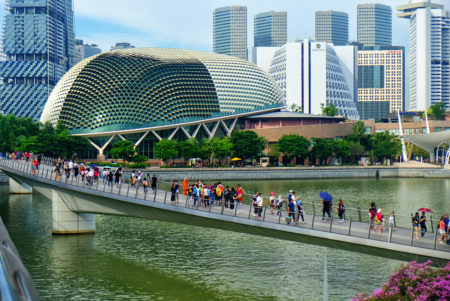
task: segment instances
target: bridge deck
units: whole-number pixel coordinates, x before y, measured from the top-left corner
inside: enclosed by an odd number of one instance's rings
[[[82,187],[94,193],[107,194],[109,198],[117,200],[118,196],[143,201],[148,206],[155,206],[159,204],[164,204],[163,209],[180,211],[183,207],[183,213],[214,219],[229,221],[273,230],[289,232],[365,246],[413,254],[425,257],[450,260],[450,245],[439,243],[439,235],[436,228],[434,232],[429,232],[423,237],[416,239],[410,228],[396,227],[394,231],[386,231],[382,233],[371,231],[368,223],[364,222],[348,220],[341,222],[337,219],[328,219],[323,221],[321,215],[305,214],[305,223],[300,222],[287,224],[284,218],[287,214],[286,210],[282,210],[282,218],[276,214],[277,210],[271,215],[270,208],[265,207],[263,211],[263,217],[259,218],[253,214],[253,208],[247,204],[240,204],[233,210],[217,203],[213,206],[193,205],[193,200],[183,195],[177,195],[177,202],[173,204],[170,200],[171,193],[161,189],[154,191],[150,189],[145,194],[143,187],[136,188],[122,182],[118,187],[114,184],[110,187],[102,182],[101,178],[90,185],[82,181],[80,175],[76,178],[71,175],[68,179],[63,175],[56,182],[56,174],[51,166],[42,164],[36,173],[32,174],[31,166],[23,161],[0,160],[0,168],[9,173],[30,177],[37,181],[50,181],[55,187],[62,183],[76,191]]]

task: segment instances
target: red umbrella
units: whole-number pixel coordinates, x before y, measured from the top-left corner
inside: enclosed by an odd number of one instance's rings
[[[421,208],[419,209],[418,210],[418,211],[425,212],[431,212],[431,209],[427,208]]]

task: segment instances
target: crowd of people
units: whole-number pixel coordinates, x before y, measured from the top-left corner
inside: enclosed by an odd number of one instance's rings
[[[200,180],[192,184],[185,178],[181,183],[181,188],[177,181],[173,181],[170,190],[170,199],[173,205],[178,202],[181,192],[186,198],[186,205],[191,207],[202,206],[206,207],[218,205],[236,211],[243,198],[247,193],[241,185],[234,186],[224,186],[220,181],[209,185]],[[253,216],[261,219],[266,204],[270,209],[270,214],[282,217],[283,205],[287,211],[284,221],[288,224],[301,222],[306,223],[302,199],[291,189],[285,199],[282,195],[275,197],[275,193],[271,191],[267,204],[264,200],[263,194],[257,191],[251,196],[250,204],[253,210]],[[71,177],[81,177],[81,181],[92,186],[101,176],[104,185],[110,187],[115,184],[117,188],[121,182],[123,171],[122,167],[114,169],[104,167],[101,172],[98,166],[89,166],[70,160],[64,160],[60,158],[53,161],[53,168],[58,181],[63,175],[67,180]],[[369,210],[370,226],[371,231],[383,233],[384,230],[395,231],[395,217],[393,212],[389,213],[387,224],[382,209],[376,207],[375,202],[371,202]],[[31,174],[37,173],[43,157],[32,153],[15,151],[10,153],[0,153],[0,159],[23,160],[31,165]],[[149,186],[154,192],[157,188],[157,178],[154,173],[151,177],[148,172],[146,177],[143,172],[132,170],[130,178],[130,186],[138,189],[142,186],[146,194]],[[427,218],[424,210],[420,213],[416,212],[411,218],[411,222],[415,239],[426,236],[427,230]],[[448,213],[440,217],[438,227],[440,236],[439,240],[441,244],[450,244],[450,221]],[[322,221],[332,218],[331,212],[333,203],[324,199],[322,203]],[[336,209],[340,222],[344,222],[346,208],[340,198]]]

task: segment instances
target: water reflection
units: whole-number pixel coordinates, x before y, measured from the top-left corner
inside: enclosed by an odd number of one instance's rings
[[[7,186],[0,186],[0,212],[28,270],[31,274],[43,300],[91,300],[95,299],[114,300],[224,300],[252,299],[271,300],[321,300],[323,283],[323,247],[262,237],[178,224],[125,217],[97,215],[97,231],[96,235],[66,236],[51,236],[51,202],[41,195],[23,196],[8,195]],[[285,192],[290,188],[296,189],[307,200],[316,199],[317,191],[325,190],[332,191],[335,196],[344,198],[349,204],[365,206],[366,202],[373,200],[387,210],[405,210],[419,206],[428,206],[436,210],[450,206],[446,203],[448,180],[410,179],[383,179],[379,180],[288,181],[242,182],[249,193],[254,190]],[[361,291],[370,291],[381,285],[401,262],[394,260],[336,249],[327,248],[329,300],[347,300]]]

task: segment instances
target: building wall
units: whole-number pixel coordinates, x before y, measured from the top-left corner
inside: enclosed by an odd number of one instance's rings
[[[270,12],[266,12],[255,15],[254,20],[254,47],[278,47],[284,45],[287,41],[287,12],[276,12],[272,11]]]
[[[357,41],[365,46],[385,46],[392,45],[392,10],[390,6],[379,4],[372,3],[368,4],[359,4],[357,8]]]
[[[349,30],[348,25],[348,14],[342,12],[327,10],[329,11],[316,11],[315,16],[315,40],[319,42],[323,42],[332,43],[335,45],[346,45],[348,41]]]
[[[358,99],[360,111],[359,112],[362,119],[383,119],[390,113],[404,110],[404,47],[385,47],[368,47],[358,51],[359,80]],[[385,109],[385,105],[381,104],[377,106],[376,102],[387,102],[389,105],[387,113]]]
[[[31,1],[11,0],[5,4],[5,11],[3,37],[3,57],[0,70],[0,76],[3,80],[0,90],[0,109],[3,113],[32,118],[38,120],[50,93],[58,81],[74,63],[75,56],[74,43],[72,0],[37,0]]]
[[[248,56],[247,41],[247,8],[244,6],[228,6],[215,9],[213,13],[213,51],[216,53],[234,56],[247,60]]]

